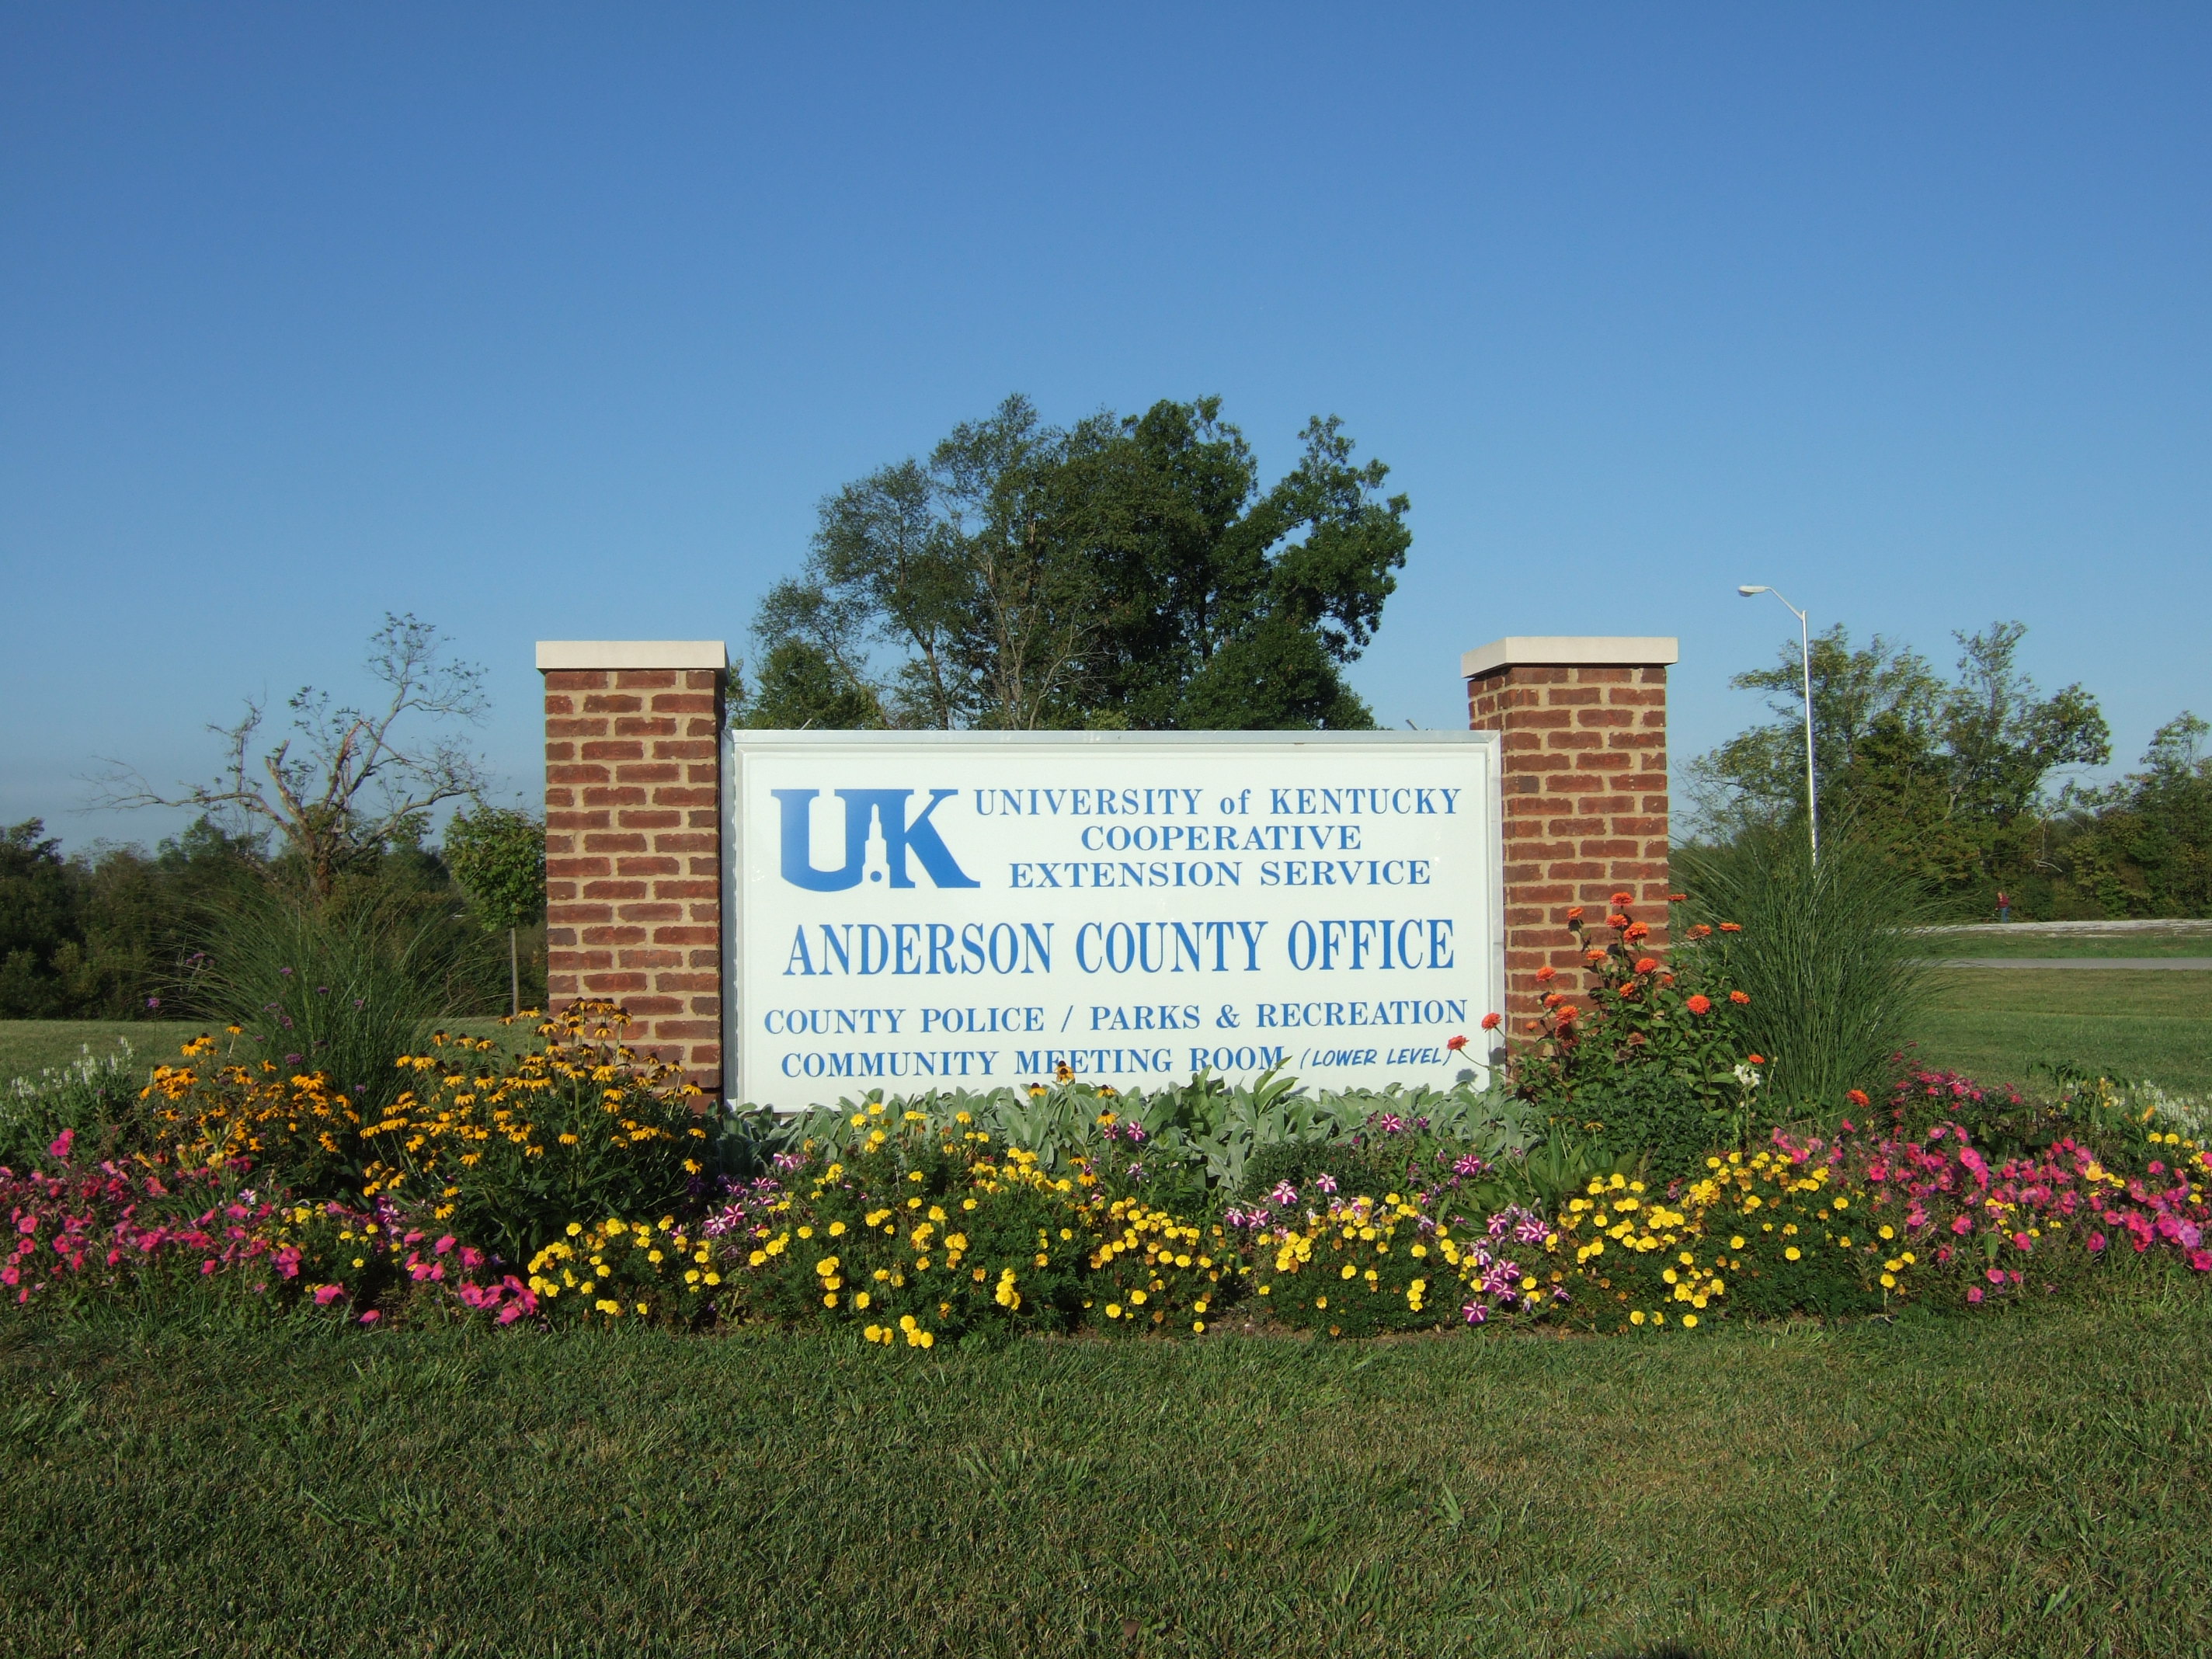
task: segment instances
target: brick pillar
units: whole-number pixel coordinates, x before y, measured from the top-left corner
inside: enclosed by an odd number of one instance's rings
[[[1677,640],[1660,637],[1518,637],[1504,639],[1465,654],[1471,729],[1501,732],[1507,1014],[1516,1020],[1540,1006],[1537,969],[1549,963],[1559,971],[1552,988],[1575,994],[1583,989],[1582,963],[1566,927],[1568,909],[1581,904],[1589,922],[1600,925],[1613,892],[1631,892],[1655,953],[1665,947],[1668,860],[1668,800],[1666,754],[1666,666],[1679,659]]]
[[[580,996],[621,1001],[633,1016],[631,1046],[680,1066],[710,1094],[720,1090],[721,684],[727,659],[722,641],[539,641],[536,662],[545,680],[548,999],[556,1008]]]

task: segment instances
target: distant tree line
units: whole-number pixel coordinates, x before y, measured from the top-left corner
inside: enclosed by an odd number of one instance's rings
[[[447,659],[437,629],[412,617],[388,617],[371,639],[368,670],[384,694],[359,708],[306,687],[288,700],[289,721],[271,732],[262,704],[250,701],[237,723],[215,729],[224,743],[224,768],[214,781],[164,793],[132,772],[112,772],[99,797],[108,805],[189,807],[199,814],[189,829],[153,850],[108,846],[65,857],[39,818],[0,830],[0,1018],[203,1018],[239,1001],[234,963],[337,939],[417,981],[426,1005],[457,1013],[495,1013],[543,998],[544,830],[535,816],[489,804],[482,763],[440,723],[482,718],[482,669]],[[434,814],[454,806],[440,846],[428,841]]]
[[[2097,787],[2065,775],[2111,760],[2110,730],[2094,696],[2075,683],[2046,696],[2017,663],[2025,626],[2002,622],[1958,639],[1960,654],[1949,678],[1913,650],[1878,635],[1856,649],[1840,625],[1814,638],[1811,659],[1815,770],[1823,836],[1861,838],[1917,878],[1946,913],[1964,920],[1992,917],[1999,890],[2013,900],[2014,915],[2042,919],[2212,915],[2212,759],[2204,753],[2207,724],[2186,711],[2156,732],[2137,772]],[[1773,716],[1690,763],[1688,819],[1698,840],[1726,844],[1752,827],[1802,826],[1806,807],[1800,653],[1784,648],[1774,665],[1735,676],[1736,687],[1767,692]]]
[[[0,1018],[194,1018],[209,1012],[195,992],[198,968],[219,920],[276,892],[292,892],[306,873],[252,838],[226,832],[204,817],[149,852],[137,846],[106,847],[65,856],[39,818],[0,830]],[[461,965],[455,1001],[465,1012],[507,1012],[511,999],[508,937],[455,879],[441,848],[395,837],[370,857],[357,857],[325,902],[336,914],[375,911],[388,925],[438,935],[437,960]],[[544,979],[542,928],[524,926],[515,939],[514,974],[524,1004],[542,1000]]]

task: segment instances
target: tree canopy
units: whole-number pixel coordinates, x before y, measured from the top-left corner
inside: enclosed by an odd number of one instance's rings
[[[1361,728],[1374,720],[1342,673],[1370,641],[1411,542],[1406,496],[1381,495],[1387,466],[1359,461],[1334,416],[1309,422],[1297,466],[1266,488],[1253,450],[1212,398],[1158,403],[1140,416],[1097,414],[1066,428],[1049,426],[1018,395],[983,420],[959,424],[927,457],[887,465],[825,497],[804,570],[769,591],[756,620],[752,684],[739,690],[736,716],[749,725],[800,727],[1253,729]]]
[[[1965,892],[2003,882],[2044,857],[2048,817],[2068,799],[2050,789],[2054,773],[2110,759],[2110,732],[2094,697],[2075,684],[2045,696],[2017,663],[2024,625],[2001,622],[1977,634],[1958,634],[1957,678],[1947,681],[1918,653],[1878,636],[1856,650],[1840,625],[1814,638],[1811,656],[1815,764],[1822,821],[1871,838],[1935,889]],[[1775,665],[1735,676],[1735,687],[1767,692],[1776,720],[1750,728],[1692,763],[1689,790],[1703,833],[1726,835],[1737,823],[1801,820],[1805,807],[1800,654],[1784,647]]]

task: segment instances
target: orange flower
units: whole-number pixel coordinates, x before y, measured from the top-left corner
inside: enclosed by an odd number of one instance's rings
[[[1729,933],[1739,933],[1742,931],[1741,925],[1731,922],[1723,922],[1719,925],[1721,932]]]
[[[1456,1035],[1448,1040],[1446,1045],[1448,1052],[1457,1052],[1465,1048],[1468,1043],[1469,1039],[1463,1035]],[[1495,1016],[1486,1016],[1485,1019],[1494,1019]]]
[[[1634,902],[1632,894],[1626,890],[1616,892],[1611,896],[1610,902],[1616,908],[1627,906]]]
[[[1607,953],[1603,949],[1593,949],[1586,952],[1586,959],[1593,966],[1602,963]]]
[[[1558,970],[1555,967],[1547,964],[1536,969],[1535,978],[1540,981],[1547,981],[1556,977]]]
[[[1540,1020],[1533,1018],[1525,1022],[1524,1030],[1532,1034],[1540,1032],[1542,1028]]]
[[[1556,1016],[1562,1025],[1571,1024],[1578,1017],[1579,1010],[1574,1003],[1560,1000],[1556,1009]]]
[[[1847,1099],[1855,1106],[1864,1108],[1870,1104],[1869,1097],[1863,1091],[1856,1089],[1847,1090]]]
[[[1584,913],[1583,908],[1580,906],[1575,906],[1569,908],[1567,912],[1567,919],[1570,923],[1579,921],[1583,919]]]
[[[1629,918],[1624,915],[1616,913],[1608,915],[1606,925],[1615,929],[1625,929],[1629,924]]]
[[[1638,959],[1634,965],[1634,971],[1639,974],[1647,974],[1655,970],[1659,965],[1656,958],[1644,957]]]
[[[1498,1030],[1503,1022],[1500,1015],[1493,1012],[1485,1015],[1481,1023],[1481,1029],[1487,1030]]]
[[[1648,937],[1650,931],[1649,925],[1640,921],[1636,921],[1630,924],[1625,930],[1625,937],[1630,940],[1639,940]]]
[[[1752,1065],[1758,1066],[1766,1064],[1765,1058],[1762,1055],[1754,1053],[1747,1055],[1747,1062]]]
[[[1669,893],[1667,900],[1670,903],[1679,903],[1686,902],[1686,894],[1681,893]]]
[[[1686,1000],[1686,1006],[1692,1014],[1701,1016],[1710,1012],[1711,1006],[1710,1000],[1702,994],[1694,994]]]
[[[1740,989],[1732,989],[1729,994],[1730,1002],[1739,1005],[1747,1005],[1750,1000],[1748,994]]]

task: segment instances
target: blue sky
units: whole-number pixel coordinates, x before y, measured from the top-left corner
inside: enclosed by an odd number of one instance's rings
[[[2212,591],[2212,11],[2200,6],[1516,7],[131,7],[88,3],[0,9],[0,564],[6,603],[0,822],[40,814],[72,844],[173,831],[178,817],[79,812],[101,755],[165,781],[211,774],[218,751],[201,729],[251,692],[359,688],[362,642],[387,609],[434,617],[491,672],[484,750],[514,793],[538,790],[537,637],[725,637],[739,646],[758,592],[800,560],[820,495],[1023,390],[1054,419],[1217,392],[1273,473],[1309,414],[1334,411],[1413,501],[1412,560],[1356,682],[1386,723],[1462,724],[1460,652],[1502,634],[1678,634],[1674,754],[1710,747],[1756,713],[1728,676],[1768,659],[1794,623],[1733,586],[1770,581],[1826,623],[1903,637],[1948,662],[1950,631],[2018,617],[2045,686],[2080,679],[2104,700],[2124,762],[2182,707],[2212,714],[2203,621]]]

